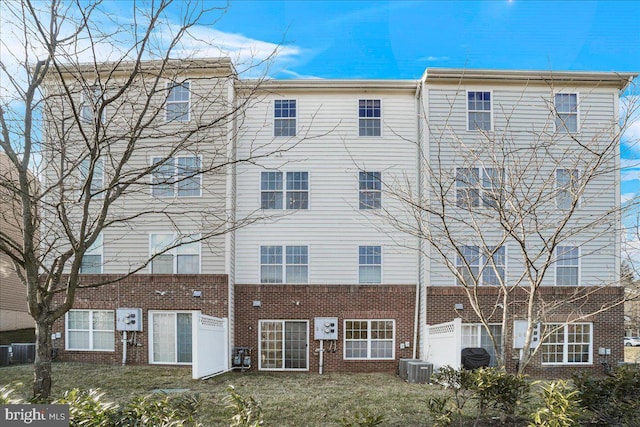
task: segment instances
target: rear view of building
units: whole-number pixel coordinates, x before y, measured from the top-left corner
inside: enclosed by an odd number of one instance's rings
[[[238,217],[257,211],[262,219],[236,232],[236,344],[253,348],[258,370],[341,371],[395,371],[398,357],[411,357],[416,349],[415,306],[417,278],[415,238],[400,233],[387,223],[388,217],[403,216],[401,203],[387,196],[385,186],[408,181],[415,190],[417,146],[414,142],[416,121],[414,81],[276,81],[263,84],[261,101],[247,110],[238,136],[238,151],[241,158],[254,147],[261,147],[262,152],[277,152],[253,164],[240,165],[237,174]]]
[[[163,89],[154,97],[157,126],[154,135],[141,135],[129,172],[152,167],[147,180],[129,189],[108,212],[119,221],[106,228],[81,260],[82,284],[104,284],[79,291],[73,307],[54,330],[61,359],[119,363],[193,365],[202,374],[237,368],[271,371],[331,372],[396,371],[400,358],[459,365],[462,348],[485,348],[492,362],[514,370],[523,349],[521,332],[531,288],[540,293],[535,305],[535,353],[530,362],[532,375],[557,375],[576,368],[594,370],[605,356],[613,362],[622,358],[622,307],[616,306],[601,314],[597,309],[619,300],[620,209],[618,97],[634,74],[428,69],[421,80],[277,80],[260,82],[238,79],[229,59],[174,62],[159,78]],[[69,195],[89,186],[90,206],[98,211],[116,171],[110,158],[90,155],[68,137],[70,159],[90,157],[94,180],[82,183],[82,170],[69,181]],[[121,124],[137,107],[135,89],[124,103],[101,109],[87,99],[107,100],[110,87],[102,85],[90,93],[79,87],[76,99],[90,123]],[[53,161],[44,170],[46,179],[61,179]],[[227,117],[216,125],[199,126],[213,117]],[[47,239],[60,237],[50,230]]]

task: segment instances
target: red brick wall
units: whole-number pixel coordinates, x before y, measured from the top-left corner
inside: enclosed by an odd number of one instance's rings
[[[73,309],[105,309],[114,310],[122,307],[143,309],[143,332],[136,333],[139,345],[127,349],[127,364],[148,364],[148,310],[200,310],[203,314],[219,317],[228,317],[228,275],[148,275],[133,275],[116,283],[80,290],[76,294]],[[54,342],[59,351],[58,360],[114,364],[121,363],[122,359],[121,333],[115,332],[115,352],[65,351],[64,316],[55,323],[53,332],[61,332],[62,338]],[[100,281],[117,279],[116,275],[84,275],[81,280],[84,285]],[[202,297],[192,297],[195,290],[202,291]],[[162,296],[155,291],[166,292]]]
[[[313,318],[318,317],[338,317],[338,331],[337,352],[324,354],[324,372],[367,372],[382,371],[395,372],[398,364],[397,359],[412,357],[414,342],[415,285],[235,285],[235,345],[252,348],[252,369],[258,369],[258,340],[259,320],[309,320],[309,371],[318,373],[319,365],[319,356],[315,351],[319,346],[319,341],[313,340]],[[343,359],[344,344],[344,319],[396,319],[395,352],[396,360],[372,361],[355,361]],[[400,342],[410,341],[411,347],[400,350]],[[254,300],[262,302],[260,308],[252,305]]]
[[[579,321],[593,322],[593,344],[592,365],[575,367],[565,366],[542,366],[540,353],[535,355],[526,372],[533,377],[556,378],[569,376],[579,370],[601,374],[603,371],[600,363],[603,359],[598,354],[598,348],[603,347],[611,349],[611,355],[607,358],[612,365],[624,359],[623,337],[624,333],[624,307],[620,304],[602,313],[593,315]],[[586,287],[582,288],[566,287],[542,287],[540,295],[547,305],[558,303],[552,313],[546,316],[547,321],[562,322],[595,312],[605,305],[622,300],[624,293],[623,287],[608,287],[602,288]],[[450,321],[457,317],[462,318],[463,323],[477,323],[478,319],[471,307],[463,287],[447,287],[433,286],[427,288],[427,324],[436,324]],[[524,319],[527,294],[521,289],[512,300],[514,302],[508,307],[511,326],[514,319]],[[479,289],[479,298],[484,311],[487,312],[501,302],[495,288],[485,287]],[[513,332],[508,330],[505,337],[507,368],[513,372],[516,368],[516,361],[512,358],[517,356],[518,349],[514,351],[512,342]],[[499,323],[502,315],[502,310],[498,307],[491,321]],[[463,304],[463,310],[455,310],[455,304]],[[570,299],[571,303],[562,303]],[[578,298],[577,291],[582,297]]]

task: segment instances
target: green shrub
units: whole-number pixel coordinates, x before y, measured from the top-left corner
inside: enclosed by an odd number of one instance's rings
[[[471,382],[470,389],[473,393],[474,398],[478,404],[478,410],[477,419],[486,415],[488,409],[491,408],[497,410],[502,421],[515,417],[518,409],[528,398],[529,395],[530,385],[525,376],[510,374],[499,368],[481,368],[471,372]]]
[[[469,401],[476,401],[475,413],[470,414],[475,420],[475,426],[479,423],[481,419],[487,417],[490,410],[501,418],[503,422],[516,416],[521,405],[528,397],[530,385],[525,376],[510,374],[499,368],[483,368],[472,371],[466,370],[456,370],[449,366],[444,366],[434,376],[432,380],[453,393],[449,398],[431,398],[428,403],[429,411],[433,421],[439,425],[464,424],[464,414],[463,409]]]
[[[14,396],[16,392],[15,388],[20,386],[23,384],[17,383],[13,385],[8,385],[0,387],[0,404],[19,404],[24,403],[24,400],[20,398]]]
[[[246,397],[236,391],[233,386],[229,386],[227,390],[229,394],[225,397],[226,407],[233,412],[231,427],[258,427],[264,424],[262,413],[261,404],[252,397]]]
[[[428,401],[428,409],[435,426],[448,426],[453,425],[454,419],[459,419],[461,416],[461,412],[454,406],[450,403],[451,399],[447,397],[431,397]]]
[[[117,405],[111,402],[105,402],[103,398],[105,394],[95,390],[82,391],[78,389],[73,389],[64,393],[62,398],[53,401],[54,404],[64,404],[69,405],[69,410],[70,426],[79,426],[106,427],[114,425],[115,419],[115,413],[118,407]]]
[[[549,383],[542,388],[542,398],[543,406],[539,407],[531,416],[532,422],[530,427],[571,427],[577,425],[577,421],[580,414],[580,401],[578,397],[578,391],[570,387],[566,381],[562,380],[558,380]]]
[[[198,426],[194,419],[201,402],[197,395],[185,395],[170,397],[165,394],[154,394],[135,398],[123,407],[111,402],[104,401],[104,394],[96,390],[83,391],[76,389],[65,392],[62,398],[54,401],[55,404],[69,404],[70,426],[97,427],[117,427],[136,426],[145,427],[158,426],[169,427]]]
[[[385,416],[372,414],[366,410],[361,411],[363,412],[356,412],[347,416],[343,417],[339,424],[343,427],[373,427],[382,425],[385,420]]]
[[[174,427],[199,425],[193,420],[200,406],[201,402],[197,395],[181,395],[169,397],[167,394],[153,394],[140,397],[136,397],[123,408],[118,410],[115,416],[118,420],[117,426],[170,426]]]
[[[636,425],[640,416],[640,373],[637,369],[626,367],[618,367],[613,370],[611,375],[606,377],[592,377],[586,374],[575,375],[573,379],[581,405],[587,412],[591,424],[606,426],[611,425]]]

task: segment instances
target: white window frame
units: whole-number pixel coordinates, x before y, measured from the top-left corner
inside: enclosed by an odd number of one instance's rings
[[[369,244],[365,245],[359,245],[357,253],[358,277],[358,284],[380,284],[384,283],[383,268],[384,258],[383,249],[382,245]],[[360,264],[360,252],[361,248],[366,248],[368,247],[374,247],[379,248],[380,252],[380,264]],[[377,267],[379,268],[380,272],[380,282],[363,282],[361,275],[361,267]]]
[[[550,328],[554,329],[559,327],[563,333],[563,343],[545,343],[549,336],[544,337],[540,344],[540,358],[542,366],[561,366],[582,366],[593,365],[593,342],[594,330],[592,322],[576,322],[567,324],[557,323],[549,323],[544,325],[545,329]],[[577,326],[575,325],[589,326],[589,343],[582,342],[578,344],[575,342],[569,342],[569,326]],[[569,362],[569,345],[588,345],[588,362]],[[546,346],[550,346],[553,345],[562,345],[563,354],[562,361],[558,362],[544,362],[543,357],[545,352],[544,350]]]
[[[150,261],[148,268],[149,274],[201,274],[202,268],[202,246],[201,241],[189,242],[189,239],[198,240],[202,236],[198,233],[190,235],[185,235],[184,238],[187,242],[180,246],[175,247],[163,253],[163,255],[172,255],[172,273],[153,273],[153,260]],[[186,245],[196,245],[198,249],[198,271],[195,273],[178,273],[178,259],[179,255],[185,255],[185,253],[180,253],[180,249]],[[155,255],[154,248],[152,245],[152,236],[159,235],[172,235],[172,242],[169,246],[173,245],[176,241],[178,234],[174,232],[164,232],[158,231],[156,232],[150,232],[148,236],[149,259]]]
[[[190,80],[186,80],[181,82],[171,81],[166,83],[167,96],[165,102],[165,123],[186,123],[190,122],[191,116],[191,97],[192,93],[191,82]],[[180,120],[176,118],[169,118],[169,110],[168,106],[172,104],[183,104],[186,103],[187,107],[186,119]],[[174,87],[179,86],[183,86],[186,84],[187,86],[188,96],[187,100],[174,101],[170,101],[169,98]]]
[[[276,138],[280,138],[295,137],[298,132],[298,100],[294,98],[289,98],[287,99],[278,99],[274,100],[273,105],[273,136]],[[283,102],[283,101],[295,103],[295,115],[292,117],[276,117],[276,103],[279,102]],[[294,124],[293,129],[293,135],[279,135],[275,132],[277,128],[276,123],[285,120],[293,120]]]
[[[100,233],[92,245],[87,248],[84,255],[85,256],[100,256],[99,268],[100,272],[84,272],[82,266],[84,263],[84,256],[81,263],[80,270],[80,274],[102,274],[103,270],[104,258],[104,248],[103,233]]]
[[[359,210],[378,210],[382,208],[383,199],[382,201],[383,194],[382,191],[382,171],[358,171],[358,200]],[[363,194],[368,194],[366,193],[377,195],[377,199],[379,200],[379,206],[369,206],[365,204],[363,206],[362,198]],[[379,189],[370,189],[362,188],[363,182],[362,177],[365,173],[365,178],[364,183],[373,182],[377,179],[377,182],[379,186]],[[371,176],[371,181],[367,180],[366,176]],[[373,177],[374,173],[379,175],[377,178]]]
[[[485,283],[485,273],[488,269],[492,269],[493,267],[487,260],[488,254],[481,250],[484,249],[478,245],[468,244],[461,247],[473,247],[477,249],[478,253],[478,262],[477,267],[479,276],[478,285],[481,286],[500,286],[499,284]],[[501,246],[504,250],[504,263],[502,267],[504,270],[504,275],[503,282],[508,281],[508,245],[504,244]],[[455,254],[455,265],[456,269],[465,268],[467,267],[457,252]],[[455,286],[464,286],[459,280],[458,277],[454,277],[454,282]],[[496,269],[501,265],[495,265]],[[470,284],[466,286],[472,286],[475,284]],[[476,265],[469,265],[472,267]],[[498,253],[496,252],[494,256]]]
[[[553,114],[554,131],[558,133],[565,134],[575,134],[579,133],[581,129],[580,122],[580,93],[576,91],[558,91],[553,93],[553,105],[554,109]],[[576,95],[576,113],[568,112],[560,112],[557,110],[556,99],[556,95]],[[558,129],[557,120],[560,114],[570,114],[576,116],[576,131],[567,130],[565,125],[562,129]]]
[[[494,95],[493,90],[475,89],[467,89],[465,92],[465,108],[466,130],[470,132],[476,132],[480,131],[489,132],[494,132]],[[477,113],[486,113],[487,110],[469,110],[469,93],[489,93],[490,99],[490,109],[488,110],[489,114],[490,120],[490,128],[488,129],[471,128],[469,118],[470,112]]]
[[[196,320],[197,321],[200,311],[180,310],[148,310],[148,338],[149,342],[148,357],[148,363],[156,365],[172,365],[191,366],[193,362],[194,350],[193,343],[193,331]],[[154,360],[154,333],[153,318],[155,314],[173,314],[176,327],[174,337],[174,347],[175,355],[174,362],[160,362]],[[177,322],[178,314],[191,314],[191,344],[192,348],[191,352],[192,358],[192,362],[177,362],[178,355]]]
[[[308,171],[281,171],[270,170],[266,171],[260,171],[259,180],[258,202],[261,210],[291,210],[300,211],[309,210],[311,207],[311,173]],[[294,174],[297,173],[306,173],[307,181],[306,179],[307,189],[305,190],[289,190],[287,187],[288,178],[289,174]],[[271,173],[280,174],[281,178],[282,188],[274,190],[262,190],[263,177],[263,173]],[[269,207],[263,207],[262,202],[262,196],[263,192],[270,193],[280,193],[282,201],[282,206],[273,208]],[[295,208],[289,207],[288,198],[289,193],[306,193],[307,194],[306,207],[302,208]]]
[[[573,201],[573,192],[578,189],[580,181],[581,174],[581,170],[577,168],[556,168],[554,172],[555,176],[555,186],[556,192],[555,203],[557,208],[565,210],[569,209]],[[564,188],[560,187],[558,177],[558,173],[561,171],[567,171],[571,173],[575,173],[577,176],[576,180],[573,185],[568,188]],[[565,207],[560,205],[559,200],[560,194],[568,191],[570,198],[569,203],[569,207]],[[576,207],[579,207],[581,199],[580,195],[576,202]]]
[[[343,320],[343,329],[344,333],[343,340],[343,360],[349,361],[362,360],[395,360],[396,342],[397,335],[395,319],[357,319],[349,318]],[[347,357],[347,342],[366,341],[362,339],[347,339],[347,322],[367,322],[367,357]],[[372,339],[371,326],[372,322],[392,322],[392,331],[393,339]],[[392,355],[389,357],[371,357],[371,345],[373,341],[382,341],[391,342]]]
[[[582,251],[580,246],[573,244],[564,244],[562,245],[558,245],[555,250],[555,258],[554,267],[555,265],[554,274],[554,284],[557,286],[580,286],[581,282],[581,265]],[[576,285],[558,285],[558,268],[577,268],[577,281]],[[560,266],[558,265],[559,261],[560,261],[558,257],[560,248],[570,248],[577,249],[578,253],[576,261],[577,265],[575,266],[566,266],[568,265]]]
[[[309,371],[310,362],[309,353],[309,341],[310,337],[309,328],[309,321],[304,319],[258,319],[258,371],[291,371],[304,372]],[[286,358],[285,330],[287,322],[305,323],[306,337],[306,360],[307,368],[285,368]],[[281,323],[282,327],[282,368],[266,368],[262,366],[262,334],[263,322]]]
[[[91,178],[90,189],[90,194],[92,198],[103,198],[104,183],[105,179],[104,174],[105,162],[103,158],[98,158],[96,161],[96,165],[94,168],[94,173]],[[78,165],[80,185],[84,184],[88,178],[88,173],[91,159],[85,157]],[[80,188],[78,192],[82,193],[82,188]]]
[[[157,163],[165,159],[164,164],[158,165],[151,174],[151,187],[150,189],[151,197],[159,199],[178,198],[182,199],[187,198],[198,198],[202,197],[203,177],[202,168],[203,160],[202,155],[178,155],[176,156],[166,158],[162,156],[157,156],[151,157],[150,166],[154,166]],[[188,158],[194,158],[198,160],[200,171],[199,173],[180,181],[180,169],[178,163],[178,159],[185,159]],[[173,173],[171,177],[171,183],[162,184],[158,184],[154,182],[158,172],[161,167],[165,166],[170,167],[172,162],[173,169]],[[180,184],[191,179],[199,181],[198,188],[198,194],[190,195],[180,195]],[[154,194],[154,190],[163,185],[165,185],[172,188],[172,193],[166,195]]]
[[[380,98],[359,98],[357,105],[357,115],[358,119],[357,124],[357,133],[359,138],[379,138],[383,136],[382,122],[383,114],[383,100]],[[360,101],[378,101],[379,105],[380,113],[380,117],[362,117],[360,114]],[[379,135],[362,135],[360,132],[360,126],[361,120],[377,120],[379,124],[379,128],[380,130]]]
[[[79,113],[81,122],[86,123],[93,123],[94,117],[94,106],[92,102],[96,101],[95,107],[99,109],[104,99],[104,93],[99,85],[94,85],[88,88],[92,93],[92,96],[88,96],[88,91],[84,89],[81,93],[80,102],[80,109]],[[104,123],[106,119],[106,111],[107,107],[106,106],[102,109],[102,113],[100,117],[100,122]]]
[[[259,261],[258,259],[259,271],[260,284],[309,284],[309,263],[310,265],[309,245],[299,244],[279,245],[275,244],[273,245],[260,245],[258,251]],[[307,264],[287,264],[287,249],[295,247],[303,247],[307,249],[306,258],[307,256]],[[281,249],[282,262],[277,264],[262,264],[262,249],[268,247],[276,247]],[[282,282],[267,282],[263,281],[262,268],[264,266],[279,267],[281,272]],[[294,267],[306,267],[307,273],[306,281],[302,282],[290,282],[288,277],[287,270],[289,266]]]
[[[496,208],[487,202],[487,194],[500,193],[503,188],[485,187],[485,178],[491,178],[493,175],[488,174],[488,170],[497,171],[502,175],[501,185],[506,181],[505,170],[502,168],[474,166],[467,167],[461,166],[455,168],[456,207],[463,209],[483,208],[492,209]],[[465,183],[459,179],[459,170],[465,170],[470,171],[475,169],[478,173],[478,179],[474,186],[470,183]],[[478,205],[471,203],[461,203],[466,200],[459,197],[460,192],[465,190],[477,192]],[[489,181],[493,184],[493,180]]]
[[[115,314],[114,310],[92,309],[72,309],[65,313],[65,350],[70,351],[79,351],[102,352],[115,352]],[[89,312],[89,329],[70,329],[69,324],[69,316],[70,312]],[[96,312],[105,312],[113,314],[113,328],[106,330],[94,329],[93,324],[93,314]],[[114,337],[113,344],[113,348],[109,349],[94,349],[94,332],[113,332]],[[69,335],[73,332],[89,332],[89,348],[72,348],[69,346],[70,342]]]

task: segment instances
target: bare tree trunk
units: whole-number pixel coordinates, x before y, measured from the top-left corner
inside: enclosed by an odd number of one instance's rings
[[[51,361],[52,342],[51,337],[51,323],[47,320],[38,320],[36,323],[36,347],[34,365],[34,372],[33,395],[36,401],[44,401],[49,400],[52,382]]]

